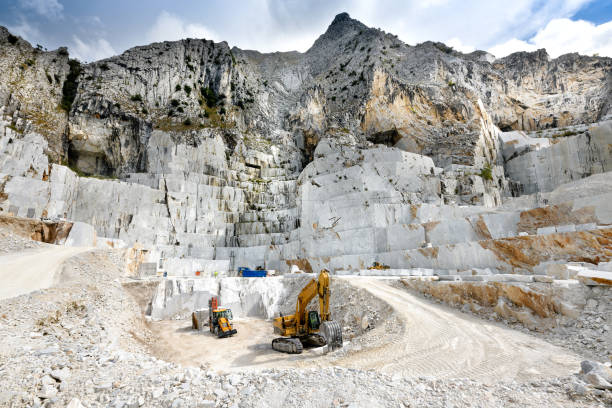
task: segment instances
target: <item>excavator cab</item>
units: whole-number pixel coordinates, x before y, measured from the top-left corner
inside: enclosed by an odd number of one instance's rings
[[[215,319],[223,318],[229,321],[233,319],[233,317],[232,313],[230,309],[218,309],[215,311],[213,311],[213,315]]]
[[[308,318],[309,326],[311,330],[318,330],[320,326],[320,319],[319,315],[317,311],[310,311],[309,314]]]

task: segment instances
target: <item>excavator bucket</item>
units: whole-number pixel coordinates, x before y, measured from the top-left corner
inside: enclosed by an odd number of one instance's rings
[[[325,339],[328,346],[328,350],[331,351],[341,348],[343,345],[342,331],[339,324],[335,321],[326,321],[321,324],[321,334]]]

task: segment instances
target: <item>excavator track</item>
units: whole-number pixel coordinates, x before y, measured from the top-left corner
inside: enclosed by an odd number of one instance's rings
[[[320,332],[325,339],[328,346],[328,350],[331,351],[342,347],[343,345],[342,331],[340,325],[335,321],[326,321],[321,324]]]
[[[309,347],[321,347],[326,345],[326,341],[325,337],[317,333],[314,333],[307,336],[300,338],[302,345],[308,348]]]
[[[280,337],[272,340],[272,347],[274,350],[290,354],[301,354],[303,350],[303,346],[300,340],[297,338]]]

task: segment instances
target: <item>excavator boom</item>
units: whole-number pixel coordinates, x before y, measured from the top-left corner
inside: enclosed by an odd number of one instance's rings
[[[317,287],[318,289],[319,301],[320,313],[322,321],[326,321],[330,320],[330,312],[329,305],[330,289],[329,291],[330,281],[329,274],[325,271],[321,271],[319,278]]]
[[[306,323],[306,309],[311,300],[317,295],[318,291],[318,283],[313,278],[302,290],[298,296],[297,300],[295,318],[296,316],[296,322],[299,332]]]

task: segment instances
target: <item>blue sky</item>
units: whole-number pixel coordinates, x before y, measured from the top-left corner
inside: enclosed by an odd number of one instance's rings
[[[71,0],[0,0],[0,24],[31,42],[52,49],[63,45],[68,46],[72,55],[84,61],[91,61],[119,53],[130,47],[155,41],[172,40],[189,37],[228,41],[231,46],[268,52],[294,50],[305,51],[326,28],[337,13],[345,11],[366,24],[396,34],[406,43],[414,44],[428,40],[442,41],[464,52],[480,49],[487,50],[500,57],[514,51],[546,48],[553,57],[569,52],[612,56],[612,0],[401,0],[203,0],[197,1],[177,0],[173,2],[157,0],[140,1],[132,0],[83,1]]]

